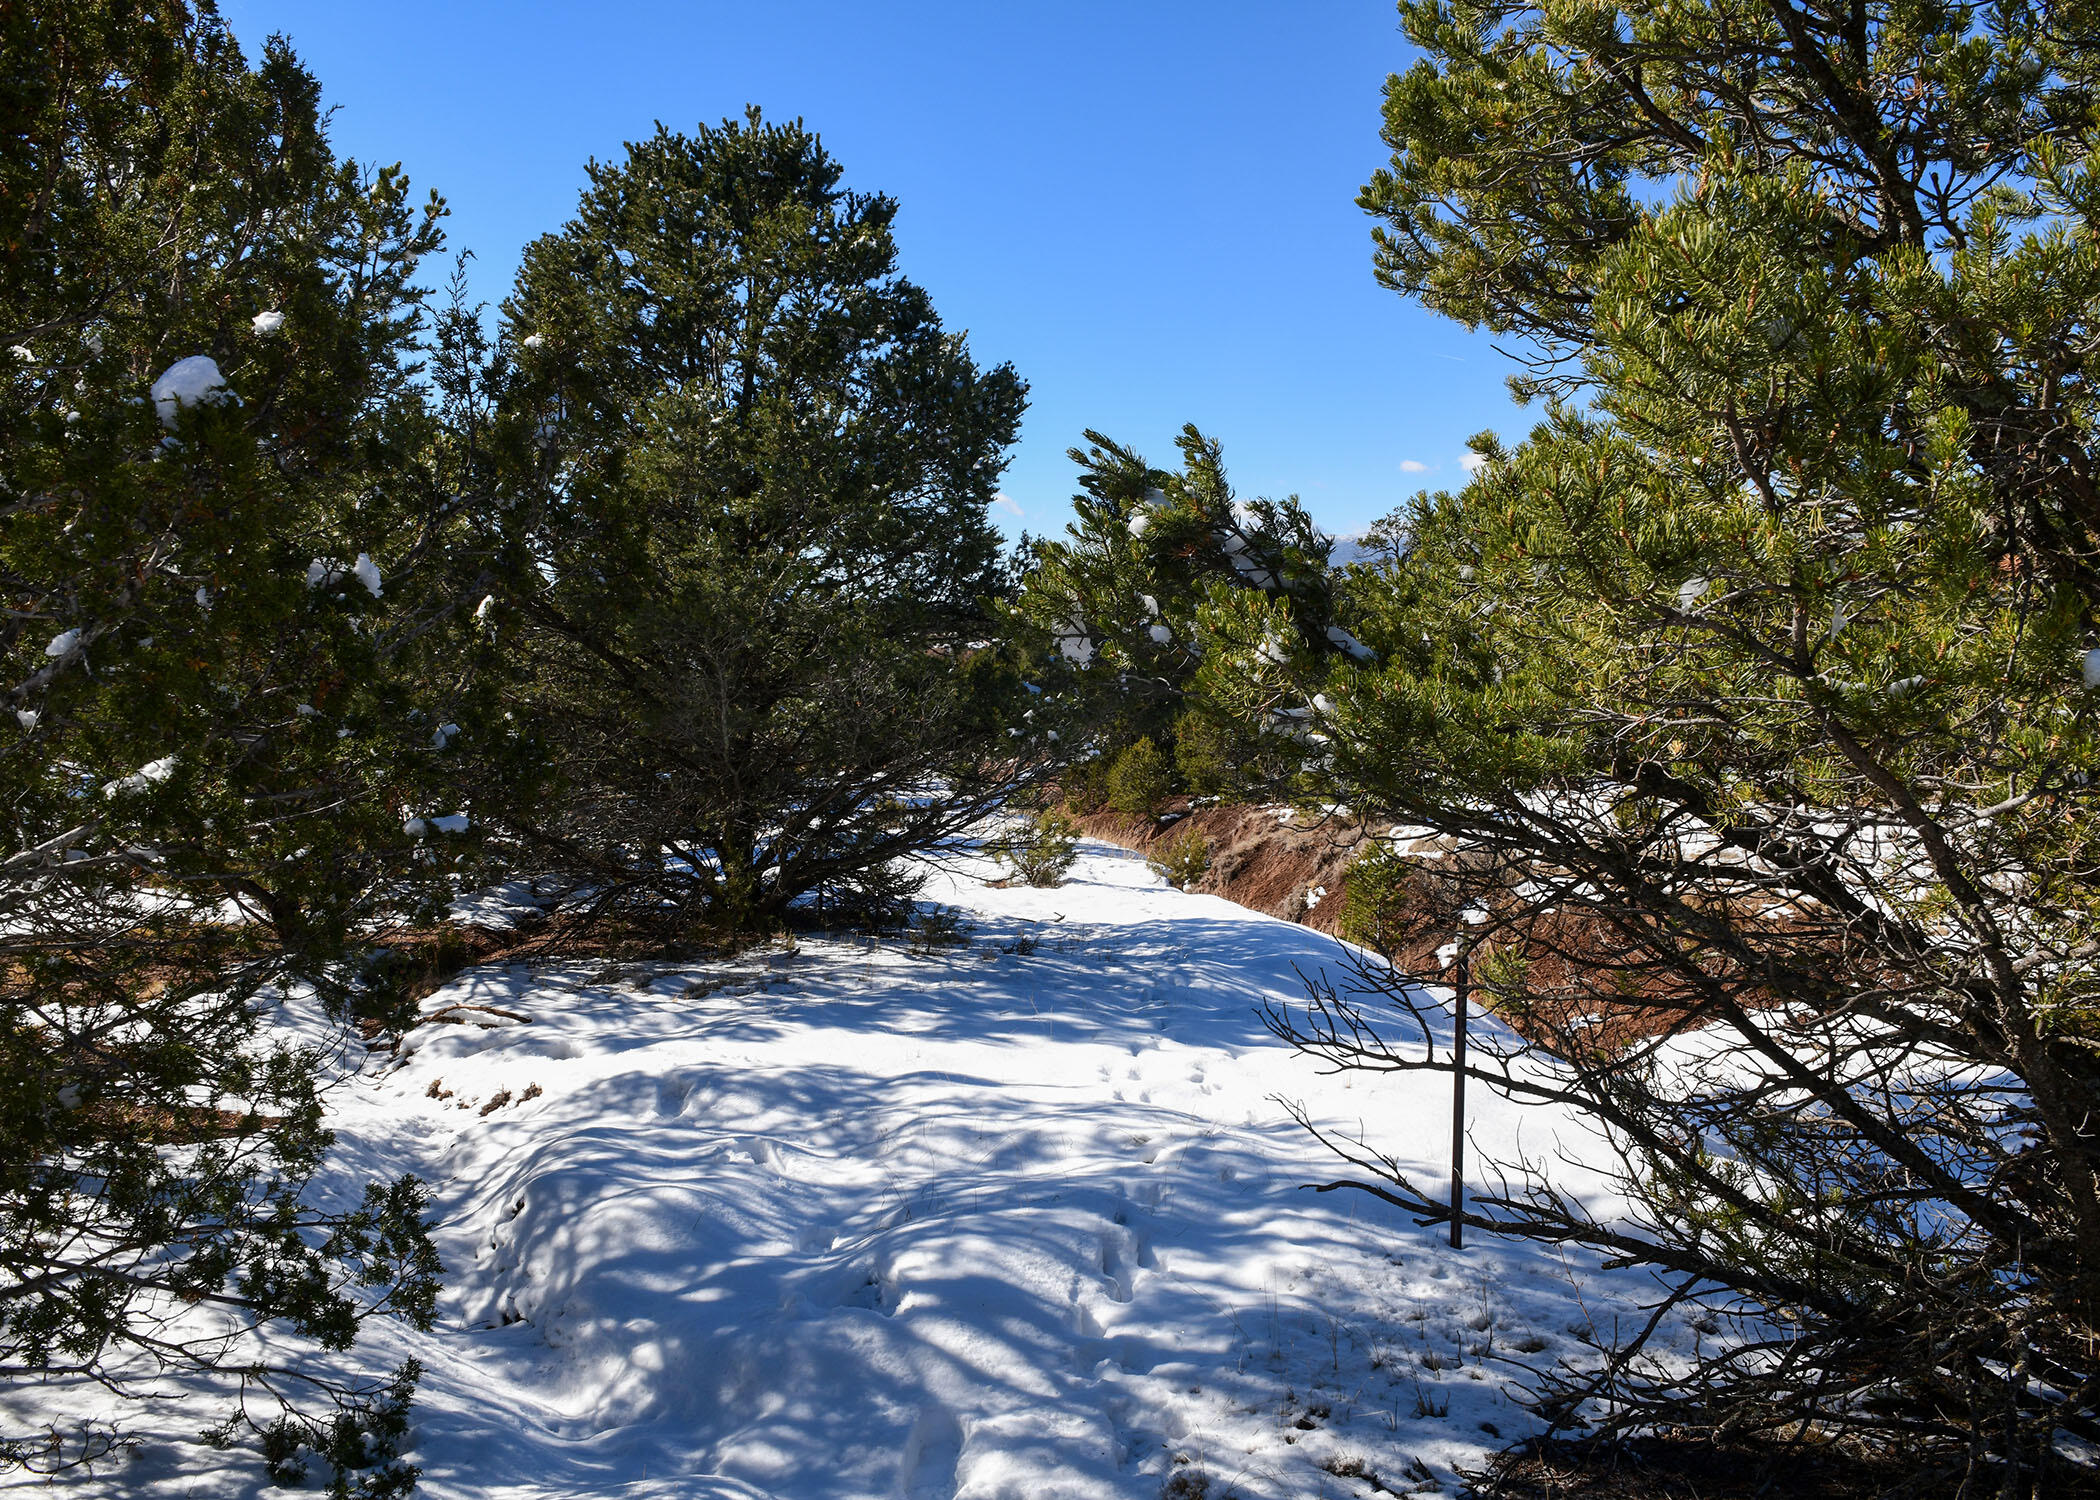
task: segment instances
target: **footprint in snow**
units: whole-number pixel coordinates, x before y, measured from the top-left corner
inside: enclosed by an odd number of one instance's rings
[[[902,1290],[891,1272],[881,1266],[862,1263],[846,1271],[842,1292],[834,1298],[834,1305],[880,1312],[886,1317],[894,1316],[902,1301]]]
[[[1101,1240],[1099,1261],[1101,1273],[1109,1282],[1108,1295],[1119,1303],[1129,1303],[1134,1297],[1134,1276],[1129,1257],[1131,1236],[1124,1230],[1119,1229],[1104,1233]]]
[[[953,1500],[958,1488],[958,1469],[964,1437],[960,1422],[944,1407],[937,1404],[922,1408],[907,1439],[900,1461],[900,1491],[906,1500]]]

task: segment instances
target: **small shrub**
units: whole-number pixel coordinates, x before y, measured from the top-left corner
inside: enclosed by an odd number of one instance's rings
[[[1108,760],[1098,756],[1073,763],[1062,772],[1059,785],[1062,794],[1061,805],[1069,813],[1082,814],[1097,809],[1106,804]]]
[[[1211,853],[1209,841],[1198,828],[1185,824],[1180,830],[1155,845],[1148,862],[1152,870],[1161,875],[1175,887],[1185,889],[1200,880],[1209,868]]]
[[[1148,736],[1136,741],[1117,756],[1106,774],[1106,803],[1112,810],[1134,817],[1154,818],[1173,791],[1172,774],[1166,757]]]
[[[1349,866],[1339,933],[1344,938],[1391,959],[1400,940],[1409,912],[1417,903],[1419,861],[1407,858],[1383,843],[1377,843],[1363,853]]]
[[[868,932],[893,931],[911,922],[918,896],[928,877],[899,861],[850,874],[817,889],[811,906],[821,925]]]
[[[1036,816],[1020,827],[1013,829],[986,844],[987,850],[1015,871],[1016,876],[1033,887],[1054,887],[1060,885],[1077,857],[1078,826],[1061,811],[1053,810]]]
[[[1516,1004],[1525,997],[1527,977],[1531,968],[1531,960],[1516,943],[1485,948],[1475,955],[1472,964],[1473,979],[1488,1003]]]
[[[922,953],[938,948],[958,947],[968,943],[971,929],[964,921],[960,912],[938,906],[925,908],[916,917],[910,930],[910,945],[913,950]]]
[[[1174,726],[1174,765],[1182,783],[1193,796],[1219,796],[1228,794],[1234,785],[1230,738],[1221,728],[1193,712],[1182,714]]]

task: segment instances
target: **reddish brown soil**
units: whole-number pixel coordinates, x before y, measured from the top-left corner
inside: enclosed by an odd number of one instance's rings
[[[1418,980],[1449,983],[1456,977],[1445,961],[1468,906],[1486,906],[1494,920],[1478,932],[1488,947],[1523,959],[1526,1010],[1516,1015],[1485,988],[1476,990],[1477,1002],[1496,1011],[1522,1035],[1556,1052],[1613,1053],[1644,1037],[1703,1022],[1682,978],[1650,964],[1604,921],[1566,910],[1533,911],[1509,893],[1513,881],[1463,854],[1439,853],[1427,839],[1415,849],[1425,855],[1376,929],[1350,935],[1381,952],[1395,969]],[[1232,803],[1195,808],[1178,798],[1157,823],[1101,809],[1075,819],[1087,834],[1148,854],[1192,824],[1211,843],[1211,868],[1191,889],[1333,934],[1340,928],[1350,884],[1349,867],[1367,843],[1362,824],[1280,822],[1275,810]],[[1308,892],[1319,886],[1326,894],[1308,908]],[[1754,992],[1737,996],[1752,1005],[1762,1002]]]
[[[244,1137],[280,1126],[285,1117],[201,1106],[154,1106],[124,1104],[91,1106],[81,1111],[96,1132],[117,1132],[158,1145],[182,1146],[234,1137]]]
[[[1076,820],[1087,834],[1149,855],[1158,843],[1194,826],[1210,844],[1210,868],[1189,890],[1219,896],[1251,909],[1330,933],[1338,929],[1347,888],[1347,870],[1363,844],[1366,830],[1360,825],[1331,820],[1313,825],[1301,817],[1290,824],[1280,823],[1276,810],[1242,804],[1214,804],[1192,809],[1187,798],[1172,802],[1158,822],[1104,810],[1081,815]],[[1309,892],[1323,886],[1326,894],[1308,906]]]

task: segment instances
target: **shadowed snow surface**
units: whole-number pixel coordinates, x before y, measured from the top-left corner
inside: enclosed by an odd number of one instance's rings
[[[1255,1006],[1303,994],[1296,971],[1335,965],[1342,951],[1322,934],[1162,887],[1135,856],[1090,844],[1066,887],[987,889],[988,863],[938,873],[926,894],[968,913],[970,944],[915,956],[895,942],[805,940],[797,952],[710,965],[521,965],[471,970],[424,1006],[491,1005],[532,1021],[430,1026],[333,1096],[340,1182],[411,1170],[431,1183],[448,1285],[433,1333],[373,1327],[355,1355],[366,1370],[412,1355],[426,1365],[411,1454],[430,1496],[969,1500],[1154,1499],[1175,1467],[1201,1466],[1216,1497],[1369,1496],[1369,1483],[1328,1473],[1356,1459],[1395,1491],[1468,1465],[1529,1429],[1510,1397],[1526,1364],[1581,1353],[1570,1330],[1632,1310],[1651,1284],[1533,1247],[1477,1241],[1461,1253],[1360,1193],[1304,1190],[1338,1174],[1276,1100],[1286,1096],[1440,1181],[1449,1137],[1446,1081],[1321,1075],[1263,1031]],[[179,1440],[215,1413],[201,1402],[129,1417],[148,1438],[134,1457],[62,1492],[216,1496],[257,1493],[259,1466]],[[1546,1154],[1565,1123],[1477,1092],[1476,1150]],[[29,1388],[6,1398],[15,1420],[65,1397]]]

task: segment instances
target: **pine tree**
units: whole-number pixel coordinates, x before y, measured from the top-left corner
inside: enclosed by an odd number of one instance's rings
[[[1517,1097],[1578,1106],[1601,1126],[1631,1218],[1595,1218],[1566,1179],[1508,1162],[1510,1189],[1478,1199],[1466,1223],[1600,1250],[1663,1273],[1671,1307],[1709,1309],[1726,1335],[1652,1359],[1641,1334],[1544,1396],[1558,1423],[1857,1438],[2005,1496],[2045,1489],[2063,1431],[2091,1442],[2100,1257],[2094,782],[2100,766],[2090,314],[2100,283],[2091,11],[2079,6],[1692,4],[1638,12],[1461,2],[1401,5],[1423,59],[1386,89],[1391,166],[1368,186],[1382,280],[1456,318],[1531,342],[1521,391],[1553,402],[1523,444],[1477,439],[1478,478],[1402,517],[1409,555],[1364,587],[1364,635],[1382,659],[1328,676],[1335,795],[1450,837],[1484,990],[1529,1042],[1475,1050],[1468,1073]],[[1370,969],[1275,1024],[1345,1066],[1449,1068],[1402,978]],[[1443,1197],[1360,1144],[1338,1142],[1370,1189],[1433,1218]],[[1380,999],[1401,1000],[1400,1021],[1353,1032]]]
[[[423,419],[411,383],[417,261],[438,243],[436,200],[418,214],[398,169],[363,172],[329,152],[313,77],[275,40],[252,69],[210,6],[104,2],[13,5],[0,14],[8,79],[0,170],[0,345],[0,566],[9,732],[0,760],[8,843],[0,883],[0,1368],[10,1378],[132,1382],[166,1372],[219,1380],[238,1396],[217,1437],[260,1428],[272,1474],[289,1479],[319,1453],[338,1492],[399,1493],[415,1473],[395,1459],[415,1370],[358,1380],[329,1358],[264,1353],[238,1331],[268,1325],[325,1352],[347,1348],[376,1311],[428,1324],[437,1272],[414,1179],[372,1185],[359,1205],[319,1208],[305,1195],[329,1145],[319,1100],[326,1020],[345,1025],[361,1001],[345,957],[374,922],[408,915],[444,861],[415,859],[401,804],[426,795],[429,725],[447,706],[420,671],[436,635],[407,615],[439,523],[409,458]],[[46,1471],[93,1458],[95,1451],[6,1432],[0,1462]],[[271,1021],[277,1005],[314,1013],[300,1029]]]
[[[1239,502],[1228,483],[1220,444],[1190,424],[1176,440],[1184,461],[1181,473],[1153,468],[1133,451],[1092,430],[1070,456],[1081,471],[1075,518],[1062,539],[1035,539],[1024,547],[1022,588],[1012,614],[1023,638],[1032,640],[1046,681],[1058,688],[1067,720],[1106,763],[1143,738],[1174,746],[1176,761],[1200,767],[1201,790],[1274,791],[1289,788],[1307,752],[1309,706],[1289,662],[1368,652],[1339,622],[1347,606],[1331,563],[1333,541],[1319,530],[1296,497]],[[1205,674],[1206,660],[1245,644],[1275,672]]]
[[[511,503],[511,564],[500,616],[520,671],[519,714],[546,747],[558,791],[508,816],[534,859],[592,884],[601,904],[685,935],[763,927],[812,894],[830,907],[893,904],[903,893],[893,862],[964,827],[1037,772],[1048,740],[1004,733],[1025,708],[1018,662],[991,642],[986,600],[1005,586],[988,510],[1026,394],[1010,367],[980,370],[919,288],[897,274],[892,199],[841,189],[841,169],[801,123],[769,124],[756,112],[690,136],[661,129],[613,163],[593,163],[575,221],[530,246],[505,318],[504,435],[490,474]]]

